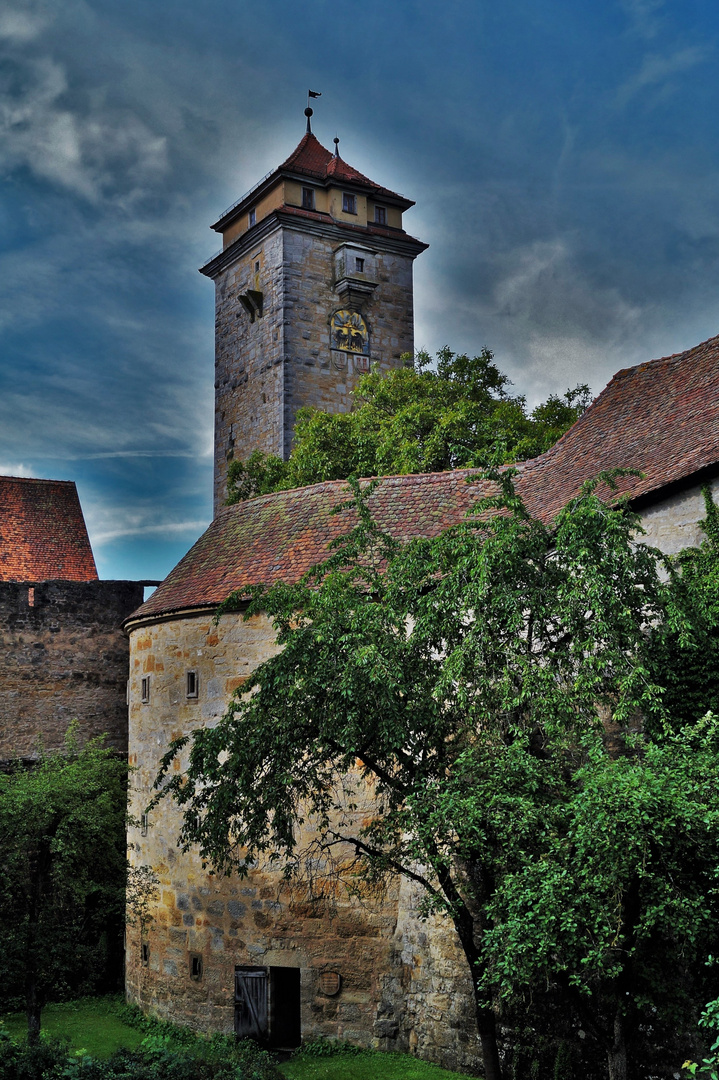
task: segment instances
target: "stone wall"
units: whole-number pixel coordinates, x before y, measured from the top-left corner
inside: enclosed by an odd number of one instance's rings
[[[49,581],[37,583],[0,582],[0,759],[34,755],[39,739],[47,749],[61,749],[67,728],[73,719],[79,719],[81,739],[108,732],[109,744],[124,752],[127,745],[126,687],[129,645],[120,623],[143,601],[143,586],[133,581],[97,581],[83,582]]]
[[[150,925],[144,939],[149,951],[143,960],[141,927],[133,923],[127,931],[127,996],[149,1012],[207,1031],[233,1031],[235,965],[300,968],[302,1038],[325,1036],[388,1049],[408,1050],[448,1066],[476,1072],[480,1060],[474,1026],[469,975],[450,923],[440,916],[424,922],[418,911],[419,895],[414,887],[397,881],[384,895],[351,900],[341,889],[321,900],[309,896],[306,888],[289,888],[276,868],[256,866],[246,878],[213,876],[203,867],[196,852],[182,853],[176,845],[181,823],[177,808],[169,800],[151,812],[145,827],[129,829],[129,851],[133,866],[151,866],[159,882]],[[131,630],[130,764],[134,766],[129,810],[139,822],[150,799],[160,760],[170,740],[204,725],[217,723],[233,690],[275,649],[271,625],[261,616],[244,623],[240,614],[225,615],[215,627],[210,614],[155,623]],[[319,976],[328,970],[340,974],[342,987],[336,996],[323,993]],[[202,956],[202,980],[191,978],[191,956]],[[198,698],[187,698],[187,671],[194,671]]]
[[[297,412],[303,406],[313,406],[331,412],[347,411],[351,405],[351,392],[360,376],[373,363],[385,371],[400,364],[402,353],[413,352],[413,253],[407,244],[369,237],[350,237],[366,254],[368,275],[376,286],[370,297],[344,299],[334,290],[340,270],[335,255],[347,238],[338,227],[331,236],[284,225],[264,230],[253,247],[244,240],[234,258],[216,275],[215,446],[215,511],[226,499],[227,467],[234,456],[244,460],[255,450],[287,457],[290,452]],[[347,307],[361,311],[370,330],[370,355],[362,359],[330,348],[330,319],[336,310]],[[263,315],[252,320],[239,298],[250,290],[263,294]]]
[[[670,494],[641,510],[642,523],[646,534],[642,539],[646,543],[658,548],[666,554],[675,554],[688,547],[699,546],[705,537],[698,523],[706,516],[701,484],[694,484]],[[719,497],[719,479],[714,479],[709,483],[715,502]]]

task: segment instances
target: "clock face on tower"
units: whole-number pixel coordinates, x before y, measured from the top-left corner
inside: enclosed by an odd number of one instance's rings
[[[358,312],[343,309],[334,313],[331,320],[331,332],[332,348],[354,354],[369,354],[369,336],[365,321]]]

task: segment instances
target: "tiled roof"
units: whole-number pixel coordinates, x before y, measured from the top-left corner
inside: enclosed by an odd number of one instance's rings
[[[355,515],[350,509],[333,516],[332,509],[347,500],[348,488],[345,481],[329,481],[311,486],[275,493],[221,509],[208,529],[143,606],[131,618],[173,611],[181,608],[220,604],[231,592],[248,584],[278,580],[296,582],[307,569],[327,556],[327,543],[349,530]],[[458,520],[488,487],[485,481],[466,482],[472,471],[460,471],[384,478],[370,498],[370,505],[378,523],[403,541],[417,535],[434,536]]]
[[[527,502],[535,501],[542,514],[552,516],[578,489],[583,480],[611,467],[635,468],[646,474],[644,479],[627,477],[619,486],[636,498],[683,480],[719,462],[719,335],[685,352],[619,371],[587,411],[551,449],[527,465]]]
[[[279,170],[290,170],[324,179],[327,173],[327,167],[333,157],[332,153],[323,147],[312,133],[307,133],[287,159],[279,166]]]
[[[98,576],[75,484],[71,482],[7,477],[0,477],[0,580],[36,582],[55,579],[77,581],[96,580]]]
[[[401,195],[379,185],[322,146],[313,134],[307,132],[291,155],[278,168],[278,172],[289,171],[312,177],[319,180],[335,179],[340,182],[350,183],[371,189],[375,194],[405,201]]]
[[[639,468],[646,476],[623,479],[620,487],[635,499],[692,477],[719,462],[719,337],[686,352],[619,372],[583,416],[552,449],[521,466],[517,485],[530,511],[548,522],[579,489],[583,481],[610,467]],[[234,590],[256,582],[297,581],[306,570],[326,556],[328,541],[347,531],[353,519],[351,510],[332,517],[331,509],[346,498],[347,486],[340,480],[268,495],[221,510],[207,531],[151,597],[131,618],[156,615],[221,602]],[[416,536],[432,536],[464,517],[469,506],[492,487],[471,469],[451,472],[384,477],[371,497],[370,506],[379,525],[403,541]]]

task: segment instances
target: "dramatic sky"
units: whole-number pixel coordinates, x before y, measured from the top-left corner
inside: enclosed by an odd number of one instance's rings
[[[689,347],[719,331],[719,7],[715,0],[511,0],[344,0],[121,0],[0,0],[0,473],[76,480],[102,577],[163,577],[204,528],[210,517],[212,416],[213,286],[196,270],[220,245],[207,225],[292,150],[303,134],[307,88],[319,90],[313,129],[325,146],[338,134],[343,157],[372,178],[417,200],[405,226],[432,246],[416,263],[416,345],[478,351],[485,344],[531,403],[584,380],[598,393],[616,369]]]

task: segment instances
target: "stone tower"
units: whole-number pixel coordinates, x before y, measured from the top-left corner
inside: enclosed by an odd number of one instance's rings
[[[400,365],[402,353],[413,352],[413,259],[428,246],[405,233],[401,214],[415,203],[371,181],[340,158],[337,138],[333,155],[311,133],[308,115],[307,132],[291,156],[221,216],[212,228],[223,235],[223,250],[200,270],[216,284],[215,430],[214,512],[225,501],[228,463],[235,457],[245,459],[255,450],[288,457],[297,413],[303,405],[338,413],[351,407],[350,393],[360,375],[375,365],[384,370]]]

